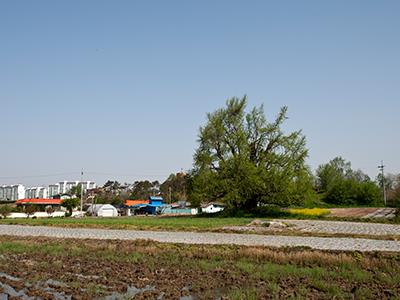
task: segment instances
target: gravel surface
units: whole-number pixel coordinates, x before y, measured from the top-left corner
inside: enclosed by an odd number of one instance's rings
[[[280,247],[304,246],[316,249],[328,250],[371,251],[387,251],[400,252],[400,241],[375,240],[352,238],[332,238],[310,237],[286,236],[271,236],[247,234],[214,233],[208,232],[204,233],[186,232],[167,232],[145,231],[121,230],[94,229],[78,228],[64,228],[40,226],[0,225],[0,235],[25,236],[39,236],[63,238],[98,239],[115,239],[128,240],[147,239],[160,242],[175,243],[198,244],[221,244],[254,245]]]
[[[351,234],[374,235],[400,235],[400,225],[373,223],[354,222],[336,221],[302,220],[290,220],[287,219],[283,220],[279,220],[279,221],[290,225],[294,225],[297,230],[305,232],[326,233],[336,233]]]

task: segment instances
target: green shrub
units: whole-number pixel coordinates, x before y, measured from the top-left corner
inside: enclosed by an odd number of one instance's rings
[[[10,205],[6,204],[2,205],[0,205],[0,215],[1,217],[6,218],[12,211],[12,207]]]
[[[380,190],[378,186],[374,183],[370,181],[358,182],[353,179],[345,179],[343,180],[338,180],[330,186],[324,197],[324,201],[331,204],[342,205],[378,205],[382,203]]]

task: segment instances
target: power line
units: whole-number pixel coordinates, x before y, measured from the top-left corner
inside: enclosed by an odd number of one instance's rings
[[[114,176],[168,176],[172,173],[164,174],[146,174],[132,173],[128,174],[114,173],[98,172],[90,171],[85,171],[85,174],[101,175]]]
[[[51,174],[33,175],[15,176],[0,176],[0,179],[11,179],[28,178],[37,178],[46,177],[61,176],[68,175],[79,174],[79,172],[69,172],[67,173],[55,173]]]
[[[0,179],[12,179],[27,178],[31,178],[52,177],[56,176],[73,175],[79,175],[82,173],[79,171],[75,172],[57,173],[33,175],[11,176],[0,176]],[[148,174],[132,173],[128,174],[114,173],[103,172],[89,171],[85,171],[85,174],[101,175],[114,176],[168,176],[172,173],[156,174]]]

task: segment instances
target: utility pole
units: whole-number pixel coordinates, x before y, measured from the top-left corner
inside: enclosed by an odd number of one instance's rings
[[[386,205],[387,200],[386,197],[385,180],[384,175],[384,167],[385,167],[383,163],[383,161],[381,161],[381,165],[378,166],[378,168],[381,172],[382,180],[381,184],[382,184],[383,196],[384,202],[385,207]]]
[[[83,214],[83,168],[81,171],[81,190],[80,209],[82,216]]]
[[[169,203],[172,203],[172,189],[173,188],[169,187]]]

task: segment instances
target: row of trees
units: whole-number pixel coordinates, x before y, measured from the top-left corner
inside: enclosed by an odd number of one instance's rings
[[[102,188],[95,190],[92,200],[96,203],[108,203],[114,205],[119,205],[128,199],[147,199],[151,196],[161,195],[167,202],[172,202],[182,200],[187,200],[188,180],[189,176],[185,173],[181,172],[182,173],[172,174],[161,184],[157,181],[152,181],[146,180],[140,181],[136,181],[132,184],[128,184],[126,183],[122,184],[117,181],[107,181]]]

